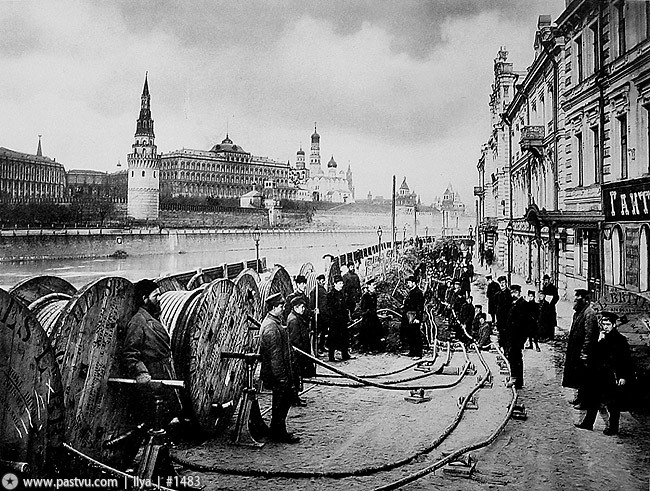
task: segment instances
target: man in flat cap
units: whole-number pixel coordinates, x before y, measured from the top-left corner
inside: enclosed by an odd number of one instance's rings
[[[326,278],[324,274],[319,274],[316,279],[316,285],[309,294],[309,309],[314,313],[312,318],[313,324],[312,330],[316,339],[317,349],[319,354],[325,352],[325,348],[329,322],[329,313],[327,301]]]
[[[496,324],[498,335],[499,344],[503,350],[507,350],[507,343],[505,331],[506,331],[507,327],[508,318],[513,301],[511,292],[507,285],[507,280],[506,276],[499,276],[498,281],[500,286],[500,290],[496,296],[496,310],[495,314],[496,318]]]
[[[487,275],[486,278],[487,282],[487,286],[486,295],[488,302],[488,307],[487,312],[490,316],[490,321],[495,322],[496,321],[497,301],[498,301],[497,296],[501,289],[499,283],[496,281],[494,281],[492,275]]]
[[[349,348],[348,328],[349,320],[349,313],[347,308],[343,291],[343,278],[339,274],[333,277],[333,289],[327,293],[327,299],[329,314],[328,354],[328,358],[331,362],[336,361],[335,353],[338,349],[341,353],[341,359],[345,361],[350,359]]]
[[[634,371],[628,341],[617,329],[616,324],[618,317],[615,313],[607,312],[601,312],[600,338],[596,346],[595,360],[592,375],[586,385],[586,399],[584,403],[587,409],[584,419],[575,426],[584,429],[592,430],[600,407],[603,403],[608,416],[603,434],[608,435],[618,434],[621,406],[624,391],[629,387],[634,375]]]
[[[375,289],[375,279],[369,279],[365,284],[359,307],[362,317],[359,333],[359,344],[361,351],[378,351],[381,349],[382,325],[377,314],[377,297]]]
[[[594,365],[595,349],[598,341],[599,331],[597,315],[590,303],[590,292],[585,289],[575,289],[574,312],[567,345],[562,386],[576,389],[576,397],[570,403],[578,408],[583,407],[585,393],[584,386]]]
[[[406,280],[408,290],[408,294],[404,300],[402,310],[402,319],[401,328],[409,348],[409,352],[408,356],[417,358],[422,357],[423,350],[422,335],[421,330],[424,312],[424,297],[423,292],[419,289],[415,276],[409,276]]]
[[[550,340],[554,339],[555,331],[557,324],[557,318],[556,305],[559,300],[559,294],[556,286],[551,283],[549,274],[545,274],[543,277],[541,292],[544,296],[540,304],[539,331],[539,337],[543,340]]]
[[[527,303],[521,296],[521,285],[513,284],[510,289],[512,300],[512,305],[508,315],[508,319],[504,333],[506,354],[509,362],[514,385],[517,390],[523,388],[523,358],[522,353],[528,334],[527,328],[528,314],[528,308]]]
[[[128,323],[121,352],[123,367],[127,376],[135,379],[139,388],[140,407],[138,413],[144,415],[146,422],[164,424],[169,422],[179,408],[176,404],[178,398],[170,388],[151,384],[151,379],[164,379],[169,380],[176,379],[172,360],[171,341],[167,331],[159,319],[160,315],[159,288],[157,284],[149,279],[144,279],[135,283],[134,300],[137,311]],[[162,414],[158,414],[160,421],[154,421],[156,406],[155,400],[160,397],[172,403],[163,405]]]
[[[287,443],[298,443],[299,438],[286,431],[286,420],[290,406],[297,396],[297,383],[288,333],[282,325],[282,316],[284,301],[281,294],[277,293],[265,299],[268,312],[260,327],[260,354],[261,368],[260,377],[265,387],[272,389],[272,413],[270,429],[270,438],[275,441]]]
[[[291,311],[289,314],[287,322],[287,328],[291,345],[307,353],[311,353],[311,347],[309,327],[309,320],[307,317],[307,300],[302,296],[295,296],[291,301]],[[300,353],[295,353],[294,359],[296,362],[296,371],[300,379],[300,385],[304,377],[312,377],[316,374],[315,366],[312,360]],[[293,402],[294,405],[304,406],[306,403],[298,397]]]

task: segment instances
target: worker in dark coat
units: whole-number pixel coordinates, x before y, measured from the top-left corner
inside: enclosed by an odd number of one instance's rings
[[[540,291],[544,294],[544,300],[540,304],[539,333],[540,340],[553,340],[557,323],[557,318],[556,305],[559,300],[558,288],[550,282],[550,278],[548,274],[543,275],[543,283]]]
[[[477,333],[474,339],[479,349],[485,350],[490,348],[491,344],[491,336],[493,328],[490,322],[487,322],[485,313],[481,312],[482,313],[477,314],[476,318],[478,322]]]
[[[292,301],[292,309],[288,317],[287,324],[287,329],[291,345],[307,353],[311,353],[311,349],[309,321],[306,316],[307,301],[301,296],[295,296]],[[295,361],[295,371],[300,380],[299,388],[302,388],[302,379],[306,377],[313,377],[316,372],[315,366],[313,361],[303,354],[294,352],[293,360]],[[303,406],[307,404],[297,395],[292,405]]]
[[[462,267],[462,271],[460,275],[461,285],[460,287],[462,292],[468,297],[471,293],[471,281],[473,273],[470,272],[468,267],[469,266],[465,265]]]
[[[381,351],[382,325],[377,314],[377,297],[375,289],[375,283],[374,279],[370,279],[366,283],[361,299],[359,308],[361,315],[361,325],[359,333],[359,343],[361,351]]]
[[[528,337],[528,344],[525,349],[533,349],[533,346],[538,352],[540,351],[538,329],[539,313],[540,308],[535,298],[535,290],[528,290],[527,295],[527,310],[528,318],[527,323],[529,336]]]
[[[490,315],[490,319],[493,323],[496,319],[497,301],[497,296],[501,289],[498,282],[492,280],[492,275],[486,275],[487,287],[486,294],[488,301],[488,312],[486,312]]]
[[[475,310],[473,303],[473,296],[467,296],[464,300],[461,307],[459,308],[458,321],[462,328],[458,334],[458,338],[462,340],[466,343],[470,342],[473,320],[474,322]]]
[[[338,275],[333,278],[333,287],[327,296],[329,327],[329,331],[327,344],[328,348],[328,358],[330,362],[336,361],[335,353],[338,349],[341,353],[341,359],[345,361],[350,359],[349,348],[349,338],[348,334],[349,314],[343,290],[343,281],[342,276]]]
[[[356,307],[361,298],[362,293],[361,288],[361,284],[359,276],[355,273],[355,266],[354,262],[348,262],[348,270],[342,277],[344,283],[343,290],[347,308],[351,317],[351,315],[356,309]]]
[[[172,380],[176,378],[172,360],[171,341],[167,331],[159,319],[160,314],[159,291],[156,282],[144,278],[135,284],[134,297],[137,311],[128,323],[121,352],[122,365],[126,376],[135,379],[139,389],[136,397],[138,401],[138,412],[148,424],[164,425],[170,421],[180,409],[179,398],[175,391],[168,387],[150,383],[152,379]],[[165,402],[157,407],[161,410],[156,414],[156,399],[161,399]]]
[[[513,385],[518,389],[523,388],[523,357],[522,353],[528,334],[528,306],[526,300],[521,295],[521,285],[512,284],[510,288],[512,303],[504,333],[506,341],[506,353],[510,366]]]
[[[314,313],[312,318],[313,324],[312,330],[317,340],[317,349],[319,354],[325,352],[326,340],[328,332],[328,324],[329,326],[327,302],[326,278],[324,274],[319,274],[316,279],[316,285],[309,294],[309,309]]]
[[[598,340],[599,330],[597,316],[590,303],[590,294],[588,290],[582,289],[575,289],[574,313],[567,346],[562,386],[577,389],[576,398],[570,403],[579,407],[584,403],[584,391],[585,383],[591,375],[591,370],[594,365],[595,348]]]
[[[498,278],[500,289],[496,296],[496,313],[495,311],[497,329],[499,340],[499,344],[503,350],[507,350],[507,342],[505,338],[505,333],[507,326],[508,318],[512,304],[512,295],[507,285],[507,279],[504,275]]]
[[[575,426],[580,428],[592,430],[600,405],[604,404],[606,410],[610,415],[603,433],[607,435],[614,435],[618,433],[621,407],[622,392],[628,388],[634,376],[634,371],[628,341],[617,329],[616,325],[617,315],[609,312],[601,312],[600,339],[595,347],[594,363],[590,378],[585,386],[587,394],[584,404],[587,409],[584,419]]]
[[[401,328],[405,334],[405,338],[407,342],[409,350],[409,356],[414,357],[421,357],[423,351],[422,334],[421,330],[424,312],[424,295],[417,285],[415,277],[411,276],[406,279],[407,286],[409,291],[403,303]]]
[[[286,420],[290,406],[297,396],[298,389],[294,368],[294,364],[287,330],[282,325],[282,315],[284,302],[281,295],[278,293],[269,297],[266,301],[268,312],[260,328],[260,361],[261,365],[260,378],[264,386],[272,390],[272,413],[270,429],[270,438],[276,441],[288,443],[298,443],[299,438],[286,431]]]

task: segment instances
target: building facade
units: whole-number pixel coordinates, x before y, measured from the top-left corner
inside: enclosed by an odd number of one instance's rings
[[[128,192],[127,215],[135,220],[157,220],[159,216],[160,170],[160,160],[155,143],[154,122],[151,115],[150,98],[147,76],[146,75],[141,100],[141,106],[131,153],[127,155],[128,171]]]
[[[540,16],[535,42],[535,60],[524,75],[515,77],[515,95],[492,115],[502,120],[509,152],[501,162],[508,170],[500,181],[498,165],[494,165],[494,133],[482,150],[478,165],[479,181],[475,191],[480,218],[481,238],[488,247],[491,227],[496,228],[497,243],[505,242],[507,247],[495,247],[497,261],[507,269],[537,282],[543,273],[551,273],[563,294],[571,295],[574,288],[589,288],[596,297],[622,290],[648,297],[649,284],[650,134],[650,2],[574,0],[568,3],[565,10],[553,24],[548,16]],[[512,200],[508,199],[502,188],[512,189]],[[495,69],[495,87],[499,85],[499,72]]]
[[[19,152],[2,147],[0,147],[0,201],[6,203],[47,202],[62,202],[65,198],[65,191],[66,179],[64,166],[54,160],[42,155],[40,136],[36,155]]]
[[[265,185],[265,181],[272,180],[276,199],[295,199],[296,189],[290,179],[290,168],[288,164],[264,157],[254,156],[235,143],[226,134],[226,138],[207,151],[187,149],[177,150],[161,155],[161,193],[165,196],[177,197],[224,198],[239,198],[249,192],[254,188],[261,191]]]

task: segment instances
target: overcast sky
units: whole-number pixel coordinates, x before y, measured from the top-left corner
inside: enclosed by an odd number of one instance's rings
[[[562,11],[565,0],[406,0],[146,1],[142,0],[70,1],[0,1],[0,146],[35,154],[39,134],[43,134],[43,152],[67,167],[114,171],[119,160],[124,170],[134,135],[144,77],[147,70],[157,144],[160,153],[182,148],[207,149],[224,138],[227,127],[232,140],[253,154],[294,162],[300,144],[309,155],[310,136],[317,121],[324,164],[333,155],[340,167],[352,166],[358,199],[372,194],[390,196],[391,176],[404,177],[427,204],[452,183],[470,209],[474,209],[472,193],[481,145],[490,135],[488,101],[493,75],[493,61],[500,46],[505,46],[516,69],[524,69],[532,62],[534,35],[539,14],[549,14],[555,19]]]

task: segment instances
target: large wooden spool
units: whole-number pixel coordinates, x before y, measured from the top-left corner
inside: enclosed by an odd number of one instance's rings
[[[28,462],[34,476],[43,477],[45,469],[60,452],[64,429],[63,392],[60,374],[48,337],[32,312],[22,302],[0,289],[0,460]]]
[[[161,321],[170,333],[172,352],[176,374],[184,380],[189,381],[189,365],[190,357],[189,346],[190,326],[193,324],[200,298],[206,287],[190,291],[166,292],[160,296],[161,308]]]
[[[106,448],[105,443],[130,430],[135,426],[136,417],[131,413],[133,393],[117,384],[108,384],[109,376],[119,377],[119,351],[126,327],[134,312],[133,286],[128,280],[118,277],[110,277],[97,280],[85,286],[67,305],[54,327],[51,336],[62,378],[64,388],[65,426],[65,439],[71,446],[103,462],[122,465],[123,447]]]
[[[36,317],[40,324],[45,330],[49,337],[55,325],[71,298],[73,298],[69,295],[64,293],[52,293],[39,298],[30,304],[29,309]]]
[[[298,275],[302,275],[306,277],[308,274],[315,271],[315,269],[312,263],[308,262],[309,263],[304,263],[301,267]]]
[[[280,293],[285,298],[293,292],[293,286],[291,278],[285,269],[281,265],[276,265],[267,279],[261,283],[260,287],[261,307],[261,314],[260,318],[264,318],[267,312],[266,304],[265,303],[268,298],[276,293]]]
[[[212,282],[201,295],[195,320],[191,325],[190,346],[189,392],[195,417],[202,429],[209,433],[216,433],[223,430],[227,425],[242,396],[245,385],[246,366],[243,360],[226,358],[221,357],[221,352],[244,353],[252,352],[249,343],[249,330],[246,315],[248,308],[244,294],[231,280],[221,279]],[[217,419],[211,404],[227,405]]]
[[[260,278],[257,272],[253,269],[248,268],[242,271],[234,281],[240,290],[245,300],[245,304],[247,308],[246,313],[261,323],[261,318],[262,306],[259,288]],[[252,352],[257,352],[259,348],[259,330],[250,329],[249,334],[249,344]]]
[[[43,296],[54,293],[63,293],[70,296],[74,295],[77,291],[75,287],[67,281],[58,277],[44,275],[46,276],[39,276],[26,279],[16,284],[9,292],[14,297],[24,302],[25,305],[29,305]]]
[[[164,293],[170,291],[181,291],[186,290],[185,283],[179,281],[176,277],[172,276],[166,276],[155,279],[155,281],[158,286],[160,293]]]

